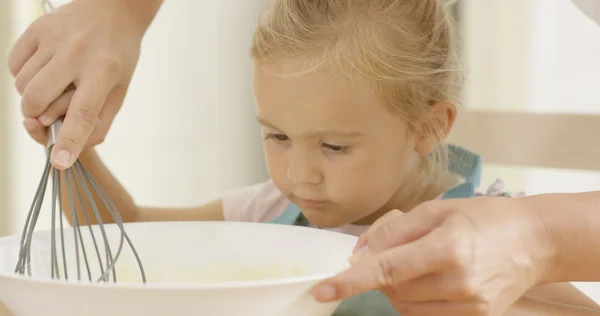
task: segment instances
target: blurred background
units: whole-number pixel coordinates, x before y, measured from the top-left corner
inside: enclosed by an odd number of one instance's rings
[[[211,1],[180,0],[166,1],[145,38],[141,58],[125,104],[105,142],[97,150],[138,203],[159,206],[190,206],[216,198],[225,190],[267,179],[258,127],[255,121],[250,79],[251,68],[247,53],[253,29],[261,7],[261,1]],[[597,94],[600,69],[600,28],[587,18],[568,0],[459,0],[454,9],[459,23],[468,74],[463,100],[466,107],[516,111],[600,113],[600,99]],[[7,54],[16,39],[40,13],[39,0],[0,0],[0,236],[17,233],[22,226],[40,178],[45,158],[44,149],[29,138],[21,124],[20,101],[6,65]],[[600,189],[600,173],[563,170],[521,169],[488,165],[484,169],[484,187],[501,177],[510,191],[523,190],[528,193],[589,191]],[[600,291],[585,283],[582,287],[600,302]],[[37,228],[47,228],[48,219],[42,219]]]

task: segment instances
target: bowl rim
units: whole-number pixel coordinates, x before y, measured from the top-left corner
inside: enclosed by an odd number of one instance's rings
[[[189,283],[173,282],[158,282],[154,283],[150,282],[146,284],[128,282],[118,283],[91,283],[88,281],[75,282],[77,281],[64,281],[48,279],[39,279],[17,274],[3,273],[0,272],[0,284],[4,284],[3,279],[15,282],[24,282],[30,284],[50,285],[64,287],[71,287],[99,289],[128,290],[144,291],[169,290],[212,290],[241,289],[260,288],[313,283],[327,279],[336,275],[334,272],[297,277],[262,280],[224,282]]]
[[[293,277],[243,281],[213,282],[189,283],[185,282],[149,282],[145,284],[141,282],[124,282],[106,283],[90,282],[86,280],[79,281],[73,280],[66,281],[62,280],[37,278],[15,273],[5,272],[0,271],[0,284],[7,282],[21,282],[48,286],[71,287],[99,290],[124,290],[147,291],[176,290],[216,290],[260,288],[302,284],[303,283],[315,283],[333,277],[347,268],[336,271]],[[339,232],[310,227],[276,224],[277,223],[218,221],[157,221],[153,222],[140,222],[124,223],[128,226],[149,225],[159,225],[165,223],[169,225],[191,225],[200,223],[202,225],[219,225],[219,223],[230,223],[226,225],[260,226],[271,225],[278,225],[285,226],[286,229],[311,230],[315,229],[320,231],[324,234],[330,234],[358,240],[356,236]],[[3,239],[20,238],[18,234],[0,237],[1,242]],[[43,234],[51,232],[49,230],[39,230],[35,232]],[[68,227],[65,229],[72,229],[72,227]],[[107,225],[117,225],[113,223]]]

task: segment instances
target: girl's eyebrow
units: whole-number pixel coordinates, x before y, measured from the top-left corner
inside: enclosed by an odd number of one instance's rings
[[[280,130],[277,128],[272,124],[265,119],[257,116],[256,119],[261,125],[272,128],[278,130]]]
[[[303,135],[317,137],[315,136],[322,137],[328,136],[347,137],[358,137],[363,136],[363,134],[359,132],[355,131],[348,131],[326,130],[315,130],[313,131],[307,131],[302,134],[305,134]]]
[[[350,131],[328,130],[308,130],[302,133],[303,136],[314,137],[334,136],[343,137],[359,137],[365,135],[357,131]],[[273,124],[262,118],[257,117],[257,121],[262,125],[273,129],[278,131],[282,130],[278,128]]]

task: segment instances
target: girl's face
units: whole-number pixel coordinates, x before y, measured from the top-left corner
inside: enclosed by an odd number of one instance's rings
[[[402,193],[402,188],[411,185],[408,181],[414,174],[418,161],[417,151],[419,143],[404,121],[379,104],[368,85],[355,85],[350,89],[332,81],[323,74],[315,74],[299,76],[279,76],[283,68],[272,65],[266,68],[255,66],[254,83],[257,118],[262,127],[267,165],[271,178],[284,195],[300,207],[303,213],[310,222],[321,227],[336,227],[349,223],[370,224],[378,217],[391,209],[394,202]]]

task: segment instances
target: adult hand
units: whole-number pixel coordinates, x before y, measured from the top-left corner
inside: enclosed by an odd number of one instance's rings
[[[36,20],[16,42],[9,56],[9,67],[16,80],[15,85],[22,97],[22,112],[26,119],[36,119],[44,126],[49,126],[61,116],[65,116],[63,125],[52,153],[52,165],[59,169],[64,169],[70,167],[85,147],[98,144],[102,142],[122,104],[139,57],[141,40],[149,23],[145,24],[135,16],[127,1],[115,0],[77,0],[58,8],[54,12],[43,16]]]
[[[479,198],[434,201],[423,204],[405,214],[398,211],[392,211],[372,225],[370,229],[359,238],[350,269],[320,284],[314,290],[315,297],[322,301],[340,300],[370,290],[380,290],[387,295],[393,306],[403,315],[489,315],[493,316],[502,315],[527,291],[542,280],[545,271],[553,258],[553,249],[543,223],[530,206],[527,198],[481,197]]]

